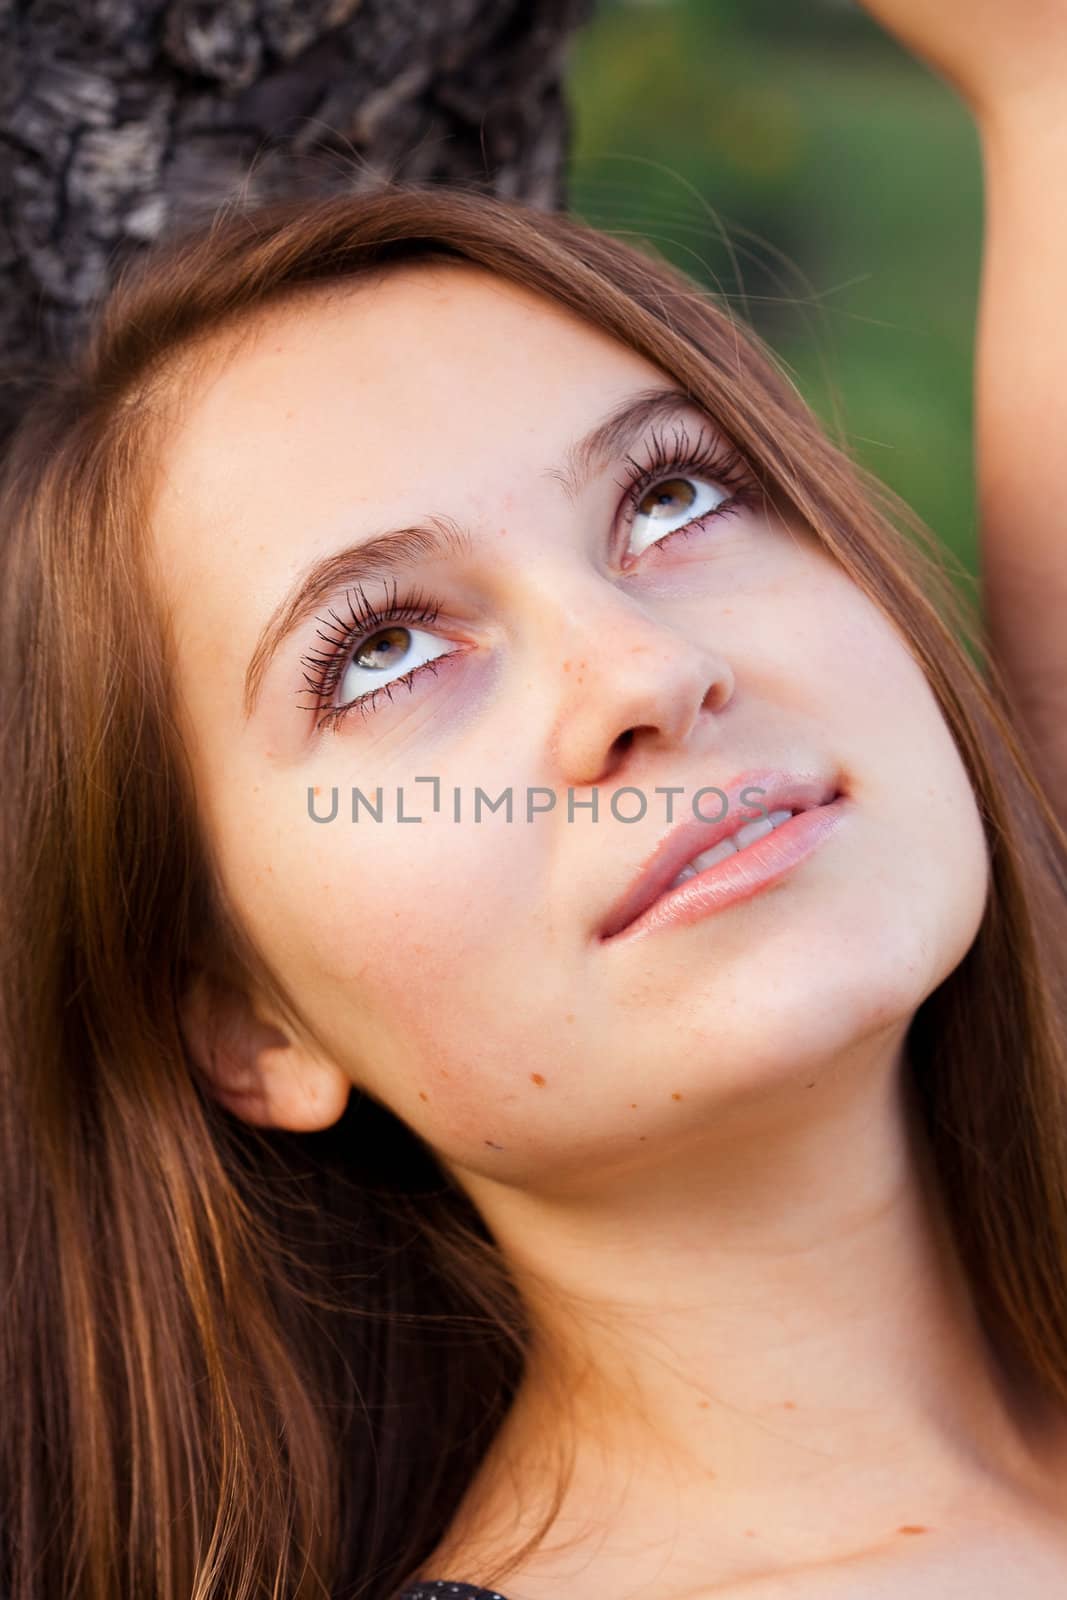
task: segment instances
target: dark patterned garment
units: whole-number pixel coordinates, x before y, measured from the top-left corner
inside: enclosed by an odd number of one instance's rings
[[[507,1600],[496,1592],[463,1583],[446,1580],[426,1580],[404,1591],[398,1600]]]

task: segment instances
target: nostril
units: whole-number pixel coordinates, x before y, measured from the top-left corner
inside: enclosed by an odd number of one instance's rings
[[[613,747],[613,752],[620,755],[625,753],[629,749],[632,744],[634,736],[634,730],[631,728],[622,733],[614,742]]]

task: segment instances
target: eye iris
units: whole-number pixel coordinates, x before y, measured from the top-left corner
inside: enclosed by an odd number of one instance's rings
[[[657,485],[646,493],[638,504],[638,514],[650,516],[653,520],[664,519],[686,509],[697,498],[688,480],[679,477]],[[651,507],[646,510],[647,502],[652,502]],[[671,504],[680,500],[681,504]]]
[[[398,651],[402,656],[409,647],[409,630],[401,626],[394,626],[381,630],[365,642],[353,658],[354,665],[378,671],[391,665],[390,651]]]

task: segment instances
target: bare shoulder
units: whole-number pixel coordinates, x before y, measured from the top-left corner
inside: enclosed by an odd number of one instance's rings
[[[1067,1593],[1067,1514],[1059,1518],[1027,1514],[993,1518],[969,1530],[925,1528],[879,1548],[770,1575],[673,1590],[666,1571],[656,1583],[655,1600],[1006,1600],[1062,1600]],[[550,1600],[561,1593],[560,1581],[526,1569],[512,1574],[502,1585],[506,1600]],[[640,1586],[627,1589],[615,1576],[609,1584],[590,1582],[590,1570],[577,1590],[583,1597],[611,1593],[642,1600],[652,1593]]]
[[[1020,1527],[989,1530],[966,1546],[957,1538],[939,1539],[935,1532],[916,1538],[906,1551],[897,1547],[815,1567],[686,1595],[678,1600],[1002,1600],[1010,1594],[1014,1600],[1061,1600],[1067,1590],[1067,1516],[1059,1528]]]
[[[1005,1480],[976,1475],[937,1502],[927,1497],[928,1522],[900,1524],[889,1537],[860,1549],[846,1549],[848,1508],[839,1508],[839,1526],[827,1526],[823,1550],[836,1548],[843,1553],[760,1573],[751,1566],[752,1545],[746,1547],[747,1566],[734,1565],[706,1529],[683,1559],[675,1546],[675,1570],[656,1562],[640,1571],[631,1557],[623,1562],[610,1539],[600,1539],[595,1549],[571,1546],[562,1565],[540,1552],[528,1557],[493,1586],[508,1600],[603,1600],[609,1593],[630,1600],[1006,1600],[1063,1600],[1067,1593],[1067,1419],[1049,1419],[1045,1446],[1033,1458],[1033,1471]],[[484,1552],[465,1545],[433,1570],[471,1578],[485,1568]]]

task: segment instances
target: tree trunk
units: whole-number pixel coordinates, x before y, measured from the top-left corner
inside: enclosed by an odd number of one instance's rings
[[[242,191],[249,199],[358,190],[385,177],[472,185],[548,209],[562,208],[569,117],[561,86],[570,35],[591,14],[595,0],[65,0],[0,0],[0,267],[0,439],[17,418],[20,397],[52,356],[72,350],[115,269],[167,228]]]

